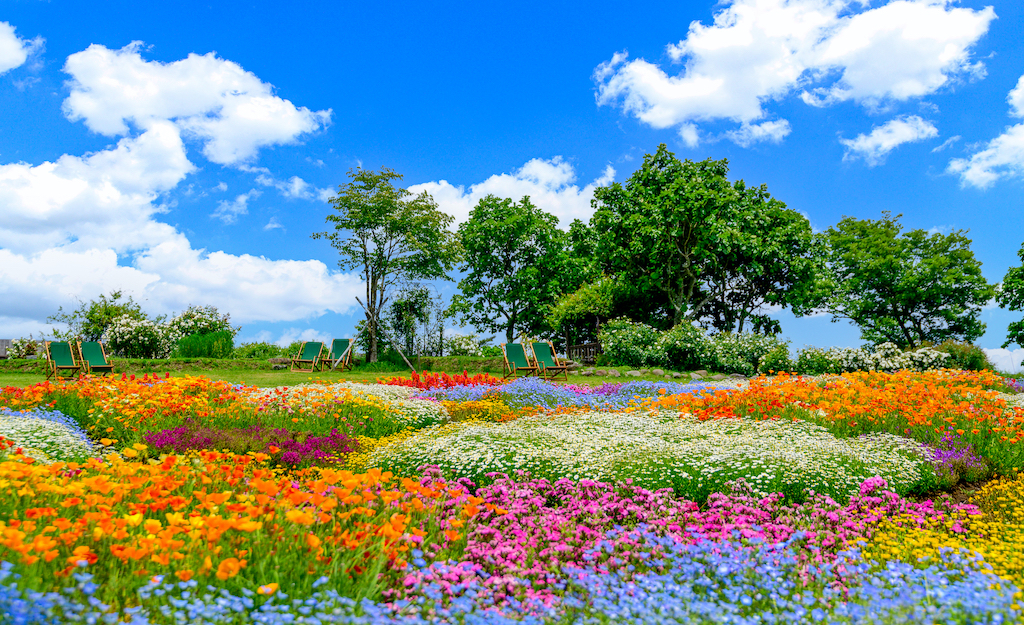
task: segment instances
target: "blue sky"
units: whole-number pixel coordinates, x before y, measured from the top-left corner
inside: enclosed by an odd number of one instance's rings
[[[481,195],[527,196],[563,221],[589,217],[593,187],[626,179],[662,141],[682,159],[729,158],[732,177],[767,186],[772,194],[825,230],[845,215],[877,219],[884,209],[901,214],[907,228],[967,229],[987,280],[1000,281],[1024,240],[1020,207],[1024,158],[1024,56],[1019,35],[1024,9],[1017,0],[912,1],[768,0],[648,2],[642,12],[622,3],[335,3],[51,2],[11,0],[0,11],[0,337],[19,337],[45,329],[48,314],[115,289],[128,291],[152,314],[172,314],[192,304],[214,304],[244,326],[239,339],[280,341],[351,334],[358,316],[359,277],[338,271],[336,252],[309,234],[324,227],[327,197],[354,167],[391,167],[461,220]],[[822,317],[797,319],[781,311],[783,333],[795,346],[859,345],[857,328]],[[978,344],[998,349],[1008,323],[1022,315],[989,307],[982,313],[989,330]],[[1024,353],[992,352],[1012,367]]]

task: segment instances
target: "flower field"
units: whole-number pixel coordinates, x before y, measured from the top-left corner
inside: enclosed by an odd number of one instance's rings
[[[506,383],[488,376],[424,376],[384,379],[377,384],[313,382],[288,388],[256,388],[193,377],[85,378],[1,390],[0,407],[0,623],[450,623],[652,623],[1024,623],[1024,474],[1024,407],[1018,384],[991,374],[943,370],[754,379],[741,387],[650,382],[580,386],[525,378]]]

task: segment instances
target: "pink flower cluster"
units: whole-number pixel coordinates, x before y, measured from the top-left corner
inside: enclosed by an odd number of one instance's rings
[[[806,503],[785,505],[781,493],[757,499],[741,480],[733,484],[730,492],[713,494],[703,509],[694,502],[676,498],[670,489],[650,491],[625,483],[616,485],[585,480],[576,483],[566,479],[553,482],[495,475],[496,481],[476,493],[485,503],[507,511],[504,515],[491,509],[480,514],[469,529],[468,544],[460,562],[435,561],[443,546],[429,547],[419,567],[410,571],[404,581],[407,594],[430,585],[453,597],[481,577],[496,606],[525,603],[550,607],[564,585],[564,570],[574,567],[599,574],[640,569],[659,571],[659,547],[647,544],[643,536],[664,536],[684,543],[738,539],[756,543],[781,543],[799,532],[804,538],[801,557],[806,564],[828,562],[859,538],[869,538],[873,527],[883,518],[899,517],[914,525],[979,511],[973,505],[953,504],[948,500],[913,502],[887,490],[887,481],[878,477],[867,479],[851,502],[845,506],[824,495],[812,495]],[[430,466],[423,480],[427,483],[440,477],[439,471]]]

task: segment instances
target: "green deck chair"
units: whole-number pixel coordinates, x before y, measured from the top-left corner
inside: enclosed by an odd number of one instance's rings
[[[561,364],[555,354],[553,344],[549,342],[532,342],[531,344],[534,356],[534,362],[539,368],[540,375],[548,379],[553,379],[560,375],[568,382],[567,373],[568,369],[567,365]]]
[[[113,364],[107,359],[104,348],[101,343],[92,341],[78,342],[79,353],[85,372],[91,374],[95,373],[104,374],[113,373]]]
[[[72,377],[81,370],[81,363],[77,362],[70,344],[65,341],[49,341],[44,343],[47,359],[47,374],[46,379],[48,380],[54,377]]]
[[[332,343],[328,359],[332,364],[331,370],[333,371],[340,367],[342,371],[352,369],[351,358],[353,343],[353,339],[334,339]]]
[[[296,372],[312,372],[318,369],[323,371],[323,359],[325,348],[322,342],[303,342],[300,348],[299,353],[296,357],[292,358],[291,371]]]
[[[522,344],[512,343],[508,344],[501,344],[501,348],[504,360],[504,378],[515,377],[522,374],[527,375],[532,375],[539,372],[539,368],[531,364],[526,354]]]

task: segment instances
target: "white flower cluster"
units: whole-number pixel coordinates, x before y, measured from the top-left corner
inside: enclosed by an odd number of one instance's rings
[[[215,306],[190,306],[180,314],[172,318],[167,325],[170,330],[175,331],[183,337],[195,334],[205,334],[222,331],[230,331],[233,338],[242,328],[230,326],[230,314],[220,314]]]
[[[43,351],[37,340],[31,338],[21,338],[12,340],[11,345],[8,349],[8,357],[14,359],[22,359],[31,355],[37,355]]]
[[[167,324],[161,324],[145,319],[136,319],[128,314],[114,318],[105,331],[101,339],[115,356],[130,358],[167,358],[183,336],[180,331]]]
[[[447,410],[438,402],[411,397],[420,391],[415,388],[391,385],[371,384],[364,384],[352,382],[341,382],[333,384],[296,385],[287,387],[265,388],[243,391],[245,400],[257,406],[284,409],[293,411],[308,410],[319,404],[342,401],[348,396],[354,396],[380,406],[396,415],[405,423],[414,428],[440,423],[449,420]]]
[[[853,494],[866,477],[882,476],[898,491],[903,491],[931,476],[930,454],[925,445],[887,433],[840,440],[820,426],[804,421],[725,419],[701,421],[689,415],[666,411],[640,414],[597,412],[526,417],[502,424],[471,422],[434,426],[372,452],[366,465],[399,471],[412,471],[424,464],[438,464],[445,471],[478,479],[490,472],[512,473],[523,469],[538,477],[613,481],[631,478],[640,486],[653,489],[671,487],[682,493],[705,494],[722,488],[730,481],[743,477],[759,495],[810,490],[843,498]]]
[[[930,348],[922,348],[912,352],[904,352],[893,343],[887,342],[876,346],[872,349],[864,348],[806,348],[799,353],[796,366],[799,372],[812,374],[863,371],[885,371],[890,372],[902,370],[926,371],[941,368],[950,355]]]
[[[678,370],[707,369],[729,373],[741,373],[749,376],[757,372],[760,361],[768,354],[780,348],[787,349],[786,344],[775,337],[746,333],[742,334],[722,333],[709,336],[701,329],[687,323],[681,324],[668,331],[661,332],[645,324],[632,322],[627,319],[616,319],[604,324],[600,336],[603,352],[616,364],[638,367],[666,367]]]
[[[45,463],[56,461],[81,461],[96,454],[96,450],[83,433],[61,422],[38,417],[37,415],[22,416],[8,411],[0,410],[0,435],[22,448],[24,455]]]

